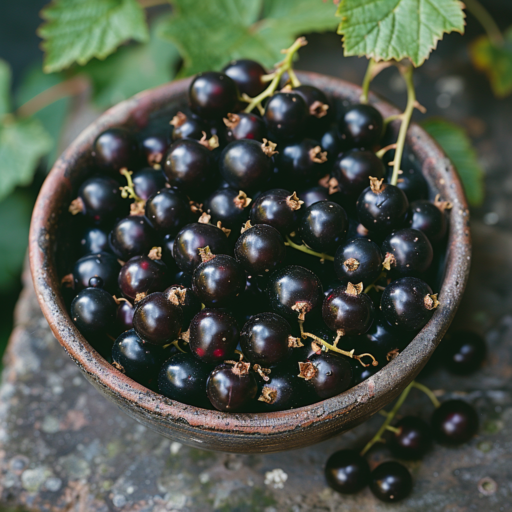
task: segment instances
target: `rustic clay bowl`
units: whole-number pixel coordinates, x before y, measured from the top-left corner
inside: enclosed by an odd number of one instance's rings
[[[60,260],[64,258],[66,241],[61,235],[63,225],[69,217],[67,209],[78,188],[90,171],[90,152],[93,141],[102,132],[111,126],[126,125],[142,128],[153,118],[163,116],[167,119],[185,104],[189,80],[181,80],[144,92],[111,108],[77,138],[56,163],[42,187],[33,214],[30,235],[30,264],[36,292],[42,310],[55,336],[89,381],[106,397],[139,422],[169,438],[198,448],[241,453],[282,451],[314,444],[346,431],[363,422],[393,400],[412,381],[428,360],[449,326],[460,302],[468,276],[471,252],[468,208],[458,175],[440,148],[418,125],[411,125],[407,141],[430,184],[432,195],[439,192],[443,199],[454,203],[450,215],[450,228],[444,278],[439,295],[440,305],[431,320],[400,355],[372,377],[342,394],[307,407],[279,412],[252,414],[231,414],[201,409],[175,402],[145,388],[116,370],[94,350],[75,327],[64,305],[60,283],[62,275]],[[318,86],[340,102],[358,102],[360,88],[344,81],[315,74],[300,73],[301,82]],[[397,108],[372,95],[371,102],[386,117],[398,113]]]

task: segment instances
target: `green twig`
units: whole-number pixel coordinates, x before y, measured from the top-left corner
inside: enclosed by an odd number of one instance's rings
[[[286,237],[286,244],[294,249],[298,250],[307,254],[318,257],[318,258],[327,260],[332,261],[334,261],[334,257],[327,254],[315,252],[304,245],[295,244],[290,238],[287,234]]]
[[[482,26],[487,34],[491,42],[498,46],[502,46],[504,43],[504,38],[502,33],[494,19],[478,0],[463,0],[466,8],[476,19]]]
[[[373,69],[376,63],[372,57],[368,63],[367,69],[362,83],[362,93],[360,97],[360,102],[365,104],[368,103],[368,99],[369,91],[370,84],[373,77]]]
[[[413,381],[413,385],[416,389],[420,390],[427,395],[435,407],[437,408],[441,405],[439,401],[432,391],[426,386],[422,384],[415,381]]]
[[[132,199],[136,202],[143,202],[145,201],[135,193],[134,186],[131,175],[133,173],[125,168],[123,168],[118,172],[126,178],[128,184],[126,186],[120,187],[121,192],[121,196],[126,199],[127,198]]]

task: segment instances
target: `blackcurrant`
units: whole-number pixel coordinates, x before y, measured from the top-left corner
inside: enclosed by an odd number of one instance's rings
[[[330,126],[319,138],[319,143],[323,150],[327,152],[328,160],[331,164],[338,156],[341,151],[344,150],[346,145],[342,136],[336,126]]]
[[[319,354],[313,354],[306,362],[299,362],[299,376],[305,379],[306,383],[320,401],[337,395],[345,391],[350,387],[352,379],[352,369],[348,358],[329,352],[323,352]]]
[[[205,201],[203,205],[203,211],[212,216],[210,221],[214,224],[220,221],[222,226],[226,228],[239,230],[245,220],[247,219],[249,212],[248,206],[251,201],[244,192],[230,187],[225,188],[220,188],[213,192]]]
[[[474,331],[464,330],[456,330],[458,331],[449,332],[445,337],[441,346],[443,359],[444,363],[450,372],[460,375],[468,375],[479,369],[486,358],[487,349],[484,338]]]
[[[312,205],[320,201],[325,201],[329,200],[329,193],[328,189],[322,186],[313,186],[299,192],[298,191],[298,196],[301,201],[303,201],[303,208],[307,208]]]
[[[303,379],[298,378],[297,365],[285,364],[272,369],[271,373],[267,376],[268,380],[261,382],[257,400],[259,405],[259,411],[266,412],[284,410],[300,407],[306,405],[312,401],[304,384]]]
[[[119,300],[116,313],[116,332],[121,333],[133,328],[133,323],[134,307],[129,301],[125,300]]]
[[[187,193],[192,194],[200,194],[210,185],[214,182],[216,173],[214,158],[211,151],[199,142],[194,140],[184,139],[173,143],[165,158],[164,171],[167,179],[170,185],[175,186]]]
[[[325,93],[316,87],[309,85],[301,85],[294,88],[292,92],[301,96],[305,102],[308,110],[309,115],[307,119],[306,128],[306,133],[315,136],[316,136],[326,130],[331,118],[329,101]]]
[[[146,219],[152,228],[161,234],[175,234],[190,220],[191,214],[189,200],[183,193],[176,189],[171,189],[165,188],[152,195],[147,201],[145,207],[145,215]]]
[[[346,285],[350,281],[352,284],[363,283],[363,287],[366,287],[374,282],[379,276],[382,270],[382,252],[377,244],[367,238],[355,238],[340,246],[335,253],[334,265],[334,269],[339,280]]]
[[[225,307],[234,301],[245,290],[246,278],[245,273],[242,266],[232,257],[228,255],[209,255],[194,271],[192,282],[192,289],[196,296],[208,307]]]
[[[92,155],[95,159],[97,165],[103,168],[116,171],[122,168],[133,168],[138,161],[139,157],[138,145],[133,133],[124,128],[117,127],[108,129],[98,136],[93,145]]]
[[[233,357],[233,353],[238,343],[239,337],[239,330],[235,318],[225,311],[218,309],[213,309],[205,308],[195,315],[191,322],[189,332],[189,342],[192,353],[202,361],[211,364],[218,364],[227,359]]]
[[[290,265],[274,272],[270,277],[267,287],[270,303],[272,310],[290,320],[304,319],[307,314],[320,307],[323,297],[322,285],[318,277],[312,272],[306,268],[294,265]]]
[[[423,328],[432,316],[434,309],[438,307],[437,295],[433,295],[432,290],[429,285],[420,279],[413,277],[404,277],[394,281],[385,288],[381,298],[381,308],[384,318],[392,325],[402,331],[416,333]]]
[[[250,98],[255,97],[265,90],[267,83],[262,81],[262,77],[266,74],[266,71],[260,63],[249,59],[239,59],[237,60],[233,60],[221,70],[232,79],[236,84],[241,95],[242,94],[247,94]]]
[[[355,450],[345,449],[336,452],[330,456],[326,463],[324,472],[327,483],[331,488],[340,493],[345,494],[353,494],[358,492],[367,486],[370,480],[370,468],[366,459]]]
[[[391,436],[389,445],[394,455],[400,458],[413,460],[422,458],[430,448],[432,443],[432,434],[429,426],[426,422],[415,416],[405,416],[398,421],[395,426],[398,432],[393,432]]]
[[[429,187],[427,182],[420,169],[418,169],[408,163],[405,157],[402,160],[402,164],[401,168],[403,171],[398,181],[397,186],[404,191],[410,203],[414,201],[427,199],[429,194]],[[392,172],[391,166],[388,175],[388,179],[390,179]],[[387,155],[392,156],[394,152],[390,151]]]
[[[237,365],[227,364],[222,364],[216,367],[211,373],[208,379],[207,386],[207,395],[212,405],[217,409],[221,411],[234,412],[242,411],[247,408],[255,398],[258,390],[258,386],[253,372],[249,370],[249,363],[238,363]]]
[[[447,229],[447,224],[446,215],[443,206],[440,207],[430,201],[422,200],[418,200],[410,204],[412,214],[410,227],[422,231],[428,238],[432,244],[436,243],[443,239]]]
[[[250,214],[250,219],[253,224],[267,224],[277,229],[283,234],[287,234],[295,228],[298,216],[298,211],[301,207],[301,201],[297,198],[296,194],[283,189],[271,189],[259,195],[257,199],[253,201]]]
[[[223,119],[227,129],[227,137],[228,141],[247,139],[263,142],[263,138],[267,137],[265,124],[262,119],[262,118],[250,113],[239,113],[235,114],[228,114],[227,118]]]
[[[81,258],[76,262],[73,268],[74,287],[77,292],[89,286],[89,282],[92,277],[98,277],[102,279],[104,289],[113,294],[118,290],[117,281],[117,277],[121,268],[120,264],[112,254],[106,253],[89,254]]]
[[[79,250],[81,255],[97,254],[103,252],[110,252],[110,248],[108,238],[109,230],[107,230],[103,227],[97,226],[86,226],[80,235],[79,246]]]
[[[263,276],[274,270],[283,263],[286,255],[286,248],[282,237],[278,230],[269,225],[259,224],[244,231],[237,240],[235,248],[235,257],[250,276],[258,275]]]
[[[368,295],[362,291],[362,286],[349,284],[333,290],[324,300],[322,308],[322,317],[325,323],[328,327],[342,336],[364,334],[370,327],[373,321],[375,314],[375,309],[372,301]]]
[[[296,142],[290,143],[279,149],[279,153],[276,157],[276,161],[279,169],[279,174],[282,178],[285,184],[289,183],[305,185],[315,183],[329,171],[325,164],[327,160],[327,156],[322,150],[318,142],[314,140],[306,138]]]
[[[380,158],[370,150],[352,149],[339,155],[334,164],[332,171],[332,177],[336,180],[338,189],[342,196],[348,200],[355,201],[368,185],[370,176],[381,180],[385,175],[385,167]]]
[[[336,203],[329,201],[322,201],[309,206],[302,214],[298,224],[299,235],[304,243],[315,251],[322,252],[327,252],[331,251],[339,245],[345,239],[348,228],[348,218],[344,209]]]
[[[376,367],[371,364],[364,366],[359,360],[355,359],[350,360],[353,375],[352,378],[351,386],[355,386],[360,383],[374,375],[385,365],[383,364],[378,364]],[[360,345],[356,345],[359,351],[361,349]],[[369,352],[375,357],[377,357],[375,353]],[[353,347],[346,347],[351,349],[356,347],[352,346]]]
[[[365,104],[355,104],[345,110],[340,121],[340,130],[346,137],[347,142],[353,147],[371,149],[378,145],[383,133],[384,123],[382,115],[375,107]]]
[[[181,308],[168,300],[164,293],[159,292],[155,292],[150,294],[137,303],[135,307],[133,322],[134,327],[137,333],[143,340],[156,345],[164,345],[178,338],[183,324],[183,314]]]
[[[201,302],[191,289],[181,285],[173,285],[165,290],[164,294],[168,299],[170,301],[181,308],[183,313],[183,331],[187,330],[193,317],[201,310],[202,306]]]
[[[152,259],[147,256],[135,256],[127,261],[119,272],[118,281],[119,288],[125,297],[132,300],[140,300],[150,293],[164,290],[169,283],[171,277],[167,266],[161,261],[156,259]]]
[[[210,224],[196,223],[192,223],[183,227],[176,237],[173,246],[173,256],[180,270],[192,274],[195,269],[202,261],[199,249],[204,249],[208,246],[212,254],[230,254],[230,249],[228,241],[225,233],[217,227]]]
[[[238,90],[235,81],[224,73],[210,71],[196,75],[192,81],[189,88],[189,101],[191,110],[196,114],[206,119],[217,119],[225,116],[228,112],[232,112],[236,104],[238,96]]]
[[[387,502],[397,502],[402,500],[408,496],[412,490],[413,482],[411,475],[407,468],[398,462],[393,461],[389,461],[380,464],[372,471],[370,479],[370,489],[375,496],[382,501]]]
[[[149,166],[157,168],[163,160],[170,144],[170,135],[162,131],[160,132],[146,133],[140,140],[140,144],[141,152]],[[139,197],[141,196],[136,192]]]
[[[132,179],[135,193],[138,197],[145,201],[149,199],[149,197],[156,193],[164,187],[166,182],[165,177],[162,171],[151,168],[144,168],[132,174]]]
[[[159,370],[162,363],[162,352],[161,348],[143,341],[133,328],[121,334],[114,343],[112,350],[112,363],[114,367],[129,377],[142,385],[154,387]]]
[[[386,265],[390,272],[390,276],[419,276],[428,270],[433,260],[433,251],[431,243],[425,234],[421,231],[409,228],[404,228],[389,235],[384,241],[382,245],[382,251],[385,256]]]
[[[178,112],[171,121],[173,127],[172,138],[173,142],[184,139],[190,139],[198,141],[202,139],[204,134],[208,140],[211,136],[210,128],[208,124],[204,121],[195,116]]]
[[[114,227],[109,236],[109,241],[111,249],[117,257],[124,261],[126,261],[134,256],[148,253],[155,243],[154,233],[144,216],[132,215],[120,220]]]
[[[211,405],[206,394],[206,385],[212,367],[200,361],[189,353],[177,353],[165,362],[158,375],[158,389],[161,394],[171,399],[186,404],[198,407],[210,409]]]
[[[282,317],[274,313],[267,312],[255,315],[245,324],[240,334],[240,342],[243,353],[246,359],[252,363],[267,367],[274,366],[286,360],[290,354],[292,349],[290,344],[291,328],[289,323]]]
[[[117,306],[112,296],[106,291],[100,288],[89,288],[82,289],[72,301],[70,312],[72,320],[80,331],[88,340],[91,335],[102,334],[109,330],[113,326],[115,319]]]
[[[306,104],[302,97],[296,94],[284,92],[280,92],[273,95],[267,102],[264,115],[264,119],[270,136],[272,140],[283,141],[288,141],[300,137],[304,132],[309,112]]]
[[[268,148],[263,144],[254,140],[236,140],[229,143],[223,151],[220,158],[220,171],[223,179],[236,189],[244,191],[248,193],[259,189],[271,178],[273,165],[271,155],[272,151],[267,151]]]
[[[371,178],[371,185],[364,190],[359,197],[356,206],[359,220],[364,227],[371,231],[391,232],[392,230],[400,228],[404,224],[409,207],[407,198],[402,190],[395,186],[383,183],[381,180]]]
[[[475,409],[469,404],[461,400],[450,400],[442,403],[434,412],[432,416],[431,424],[434,437],[440,443],[451,445],[456,445],[464,443],[470,440],[478,432],[479,420],[478,415]]]

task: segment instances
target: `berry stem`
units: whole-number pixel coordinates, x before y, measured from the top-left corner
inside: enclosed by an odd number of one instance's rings
[[[397,186],[400,171],[400,167],[408,129],[412,114],[416,105],[416,96],[413,81],[413,70],[412,66],[407,66],[406,68],[400,67],[400,70],[406,83],[408,100],[407,101],[407,105],[403,115],[398,137],[393,166],[393,172],[391,180],[391,185]]]
[[[134,185],[131,177],[132,173],[125,168],[123,168],[118,172],[126,178],[128,184],[120,188],[122,197],[132,199],[136,202],[143,202],[145,201],[135,194]]]
[[[467,9],[482,26],[493,44],[497,46],[503,46],[504,42],[504,38],[502,33],[494,19],[478,0],[465,0],[464,3]]]
[[[398,434],[400,433],[400,429],[397,428],[390,425],[389,424],[386,428],[386,430],[390,431],[394,433]]]
[[[387,415],[386,419],[380,428],[375,435],[366,445],[361,452],[361,456],[364,456],[376,442],[380,442],[385,431],[387,430],[398,411],[407,397],[414,384],[414,380],[406,387],[398,399],[393,408]]]
[[[364,104],[368,104],[368,99],[370,84],[374,75],[373,73],[373,69],[376,63],[372,57],[368,63],[367,69],[362,83],[362,93],[360,97],[360,102]]]
[[[368,293],[371,289],[376,287],[376,283],[381,279],[387,276],[385,271],[382,271],[378,277],[370,284],[363,290],[363,293]]]
[[[250,113],[256,106],[261,110],[261,102],[266,98],[272,95],[279,85],[281,78],[285,72],[288,72],[292,86],[297,87],[300,83],[292,68],[292,63],[294,55],[301,47],[306,45],[307,41],[304,37],[300,37],[287,49],[281,52],[287,54],[283,61],[277,64],[274,72],[266,77],[274,76],[273,77],[269,85],[264,91],[254,98],[251,98],[245,95],[243,99],[249,103],[244,112]]]
[[[321,259],[329,260],[330,261],[334,261],[334,257],[327,254],[315,252],[304,245],[295,244],[290,238],[287,234],[286,237],[286,244],[294,249],[298,250],[305,253],[315,256]]]
[[[435,408],[437,408],[441,405],[439,401],[432,391],[426,386],[422,384],[415,381],[413,381],[413,386],[427,395],[431,401]]]
[[[402,119],[403,115],[404,114],[394,114],[396,115],[392,115],[384,119],[384,132],[391,121],[392,122],[399,119]]]

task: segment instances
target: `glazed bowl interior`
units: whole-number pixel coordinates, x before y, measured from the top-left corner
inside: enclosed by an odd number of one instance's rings
[[[166,436],[189,445],[212,450],[246,453],[283,451],[313,444],[350,429],[364,421],[395,398],[415,377],[428,360],[449,326],[459,304],[468,276],[471,255],[468,209],[459,178],[451,163],[431,138],[417,125],[410,126],[407,142],[410,154],[428,181],[432,198],[438,193],[453,205],[450,215],[450,227],[443,272],[439,277],[439,305],[430,321],[401,354],[373,376],[338,396],[302,408],[270,413],[225,413],[197,408],[168,399],[138,384],[118,371],[96,352],[75,327],[66,309],[60,283],[70,267],[69,204],[76,196],[79,186],[94,170],[90,149],[96,137],[107,128],[121,125],[143,130],[149,123],[168,122],[174,114],[185,106],[189,80],[181,80],[142,93],[108,110],[76,139],[56,163],[43,186],[33,213],[30,236],[30,262],[36,293],[43,312],[55,336],[91,383],[105,396],[136,420]],[[322,88],[337,104],[357,103],[361,92],[359,87],[337,79],[309,73],[299,73],[300,81]],[[376,96],[371,96],[371,102],[385,117],[399,113],[397,109]]]

